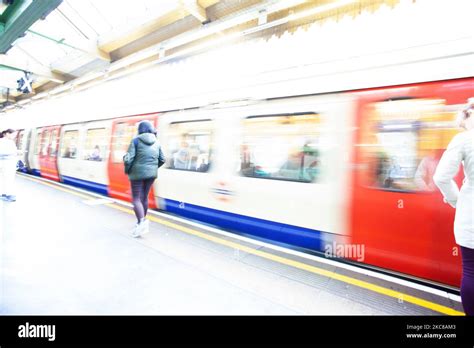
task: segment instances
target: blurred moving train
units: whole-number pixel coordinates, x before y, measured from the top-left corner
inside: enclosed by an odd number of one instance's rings
[[[87,189],[112,197],[130,201],[130,186],[123,169],[122,158],[141,120],[150,120],[157,126],[159,139],[167,159],[150,194],[152,207],[258,238],[317,252],[327,252],[329,247],[348,246],[363,246],[364,255],[342,255],[346,258],[413,277],[457,287],[460,282],[460,259],[453,235],[454,209],[445,204],[432,179],[437,163],[450,140],[459,130],[454,125],[455,114],[469,98],[474,96],[474,78],[449,80],[353,91],[255,101],[242,105],[208,107],[119,117],[112,119],[19,130],[16,144],[24,153],[24,161],[31,174]],[[461,182],[464,174],[460,171],[457,180]]]

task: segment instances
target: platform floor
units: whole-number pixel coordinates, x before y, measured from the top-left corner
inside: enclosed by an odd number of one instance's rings
[[[102,203],[96,196],[24,175],[17,175],[18,202],[12,203],[0,201],[0,314],[41,314],[70,315],[75,314],[240,315],[422,315],[457,314],[462,310],[459,301],[351,271],[346,269],[243,241],[163,216],[154,216],[150,226],[151,232],[141,238],[133,238],[128,235],[136,221],[130,208],[118,203]],[[331,274],[344,276],[355,281],[342,281],[336,276],[319,274],[314,270],[322,270]],[[358,285],[357,280],[370,284],[376,291]]]

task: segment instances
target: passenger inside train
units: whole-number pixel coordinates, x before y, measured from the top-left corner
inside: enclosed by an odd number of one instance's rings
[[[99,145],[96,145],[94,148],[93,152],[91,154],[88,159],[92,161],[100,161],[102,160],[101,155],[101,153]]]

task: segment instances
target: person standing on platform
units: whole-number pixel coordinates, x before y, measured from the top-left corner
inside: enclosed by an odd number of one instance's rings
[[[149,121],[142,121],[138,127],[138,136],[133,139],[130,144],[128,150],[123,159],[124,161],[125,171],[129,178],[131,184],[133,208],[138,222],[132,232],[132,237],[137,237],[149,231],[149,221],[145,218],[147,213],[148,205],[148,196],[153,183],[157,177],[158,169],[166,162],[156,136],[156,131],[153,126]]]
[[[1,133],[0,144],[0,191],[2,200],[9,202],[15,202],[16,200],[14,185],[15,183],[17,160],[17,149],[14,140],[17,132],[12,129],[7,129]]]
[[[456,242],[461,247],[462,263],[463,271],[461,286],[461,298],[465,313],[468,315],[474,315],[474,98],[470,98],[466,109],[459,113],[457,119],[458,125],[466,130],[453,138],[444,153],[439,163],[434,176],[434,181],[444,196],[444,201],[456,209],[454,225],[454,231]],[[458,171],[462,161],[464,169],[464,181],[460,191],[454,179]]]

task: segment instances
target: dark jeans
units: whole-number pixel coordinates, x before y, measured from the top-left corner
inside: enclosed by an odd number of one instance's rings
[[[153,177],[152,179],[138,180],[131,180],[132,197],[132,201],[135,214],[139,223],[146,216],[148,208],[148,196],[153,183],[155,179]]]
[[[463,272],[461,286],[461,296],[462,302],[466,315],[473,316],[474,314],[474,249],[469,248],[461,246],[462,261],[463,267]]]

